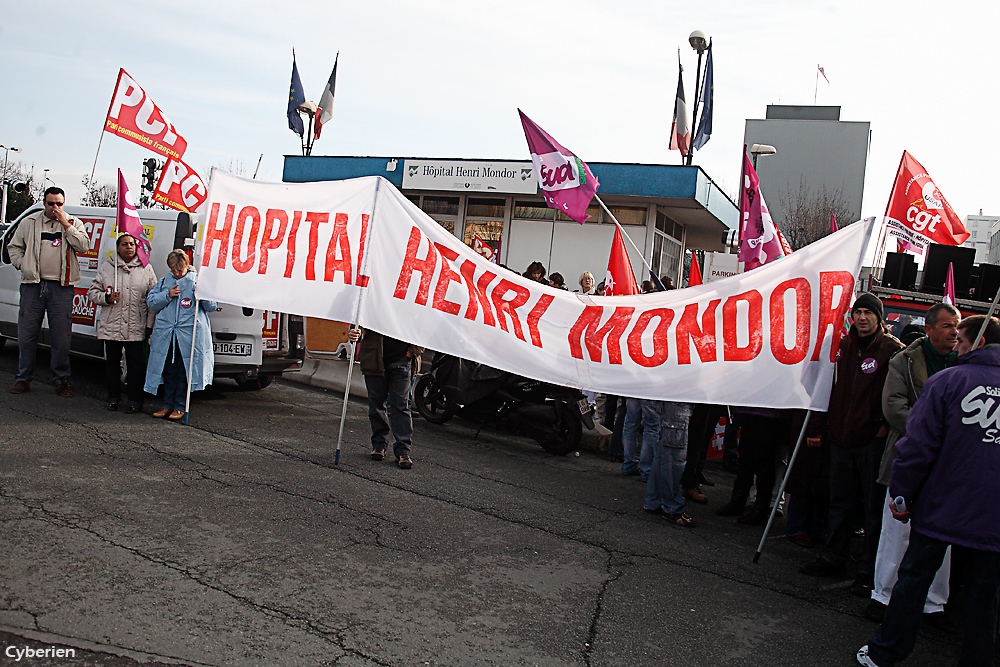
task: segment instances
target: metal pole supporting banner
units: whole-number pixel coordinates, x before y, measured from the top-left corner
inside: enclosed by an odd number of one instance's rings
[[[200,301],[195,297],[194,306],[194,321],[192,331],[192,342],[190,352],[189,362],[187,372],[187,383],[185,405],[184,424],[187,425],[189,416],[192,379],[193,361],[195,346],[198,317],[200,305]]]
[[[1000,288],[997,292],[986,315],[986,318],[980,328],[972,346],[972,350],[976,350],[985,333],[986,328],[998,305],[998,300],[1000,300]]]
[[[351,385],[357,344],[350,343],[349,363],[342,409],[334,460],[334,465],[339,465],[342,440]],[[375,192],[373,198],[372,212],[369,220],[370,228],[368,234],[368,250],[365,254],[361,265],[358,269],[358,276],[366,275],[367,264],[371,253],[371,241],[374,235],[376,220],[375,216],[382,178],[378,178],[376,182]],[[349,328],[349,333],[359,321],[362,298],[364,291],[360,292],[353,322]],[[365,243],[363,235],[360,242]]]
[[[631,243],[633,248],[638,252],[643,263],[650,272],[650,275],[654,273],[650,265],[646,260],[643,253],[625,231],[613,214],[597,194],[593,196],[621,232],[623,237],[624,237]]]
[[[794,448],[779,490],[777,494],[763,534],[753,559],[754,564],[758,563],[768,534],[774,518],[789,477],[793,469],[795,460],[805,436],[806,431],[812,412],[807,411],[798,439]]]

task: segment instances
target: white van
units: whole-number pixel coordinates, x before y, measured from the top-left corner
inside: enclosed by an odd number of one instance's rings
[[[220,303],[220,309],[209,314],[215,358],[215,377],[230,377],[245,389],[261,389],[283,372],[300,370],[303,362],[305,347],[302,318],[272,311],[263,311]],[[101,307],[87,299],[87,291],[101,263],[114,252],[116,237],[116,209],[66,206],[66,213],[82,220],[90,239],[89,251],[78,256],[82,281],[75,288],[71,353],[104,360],[103,345],[96,336],[96,317]],[[167,272],[166,256],[174,248],[192,249],[197,225],[187,213],[144,208],[139,214],[152,247],[149,261],[159,278]],[[36,203],[1,233],[0,242],[0,348],[9,339],[17,341],[20,272],[10,264],[6,246],[22,218],[41,209]],[[42,344],[47,343],[48,333],[43,323]]]

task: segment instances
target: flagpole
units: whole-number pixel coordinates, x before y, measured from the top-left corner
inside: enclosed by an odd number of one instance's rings
[[[812,412],[810,409],[806,414],[800,433],[790,459],[783,479],[771,511],[763,534],[753,559],[753,563],[757,564],[761,556],[766,539],[769,532],[789,477],[792,471],[796,457],[799,451],[807,429]]]
[[[639,255],[644,264],[651,274],[654,273],[650,265],[646,260],[643,253],[636,245],[624,230],[619,222],[600,197],[595,193],[594,197],[603,209],[611,218],[614,223],[621,232],[624,237],[627,238]]]
[[[339,465],[340,453],[352,379],[354,362],[356,353],[357,343],[350,343],[349,363],[342,409],[334,460],[334,465]],[[358,268],[358,275],[365,275],[366,270],[371,251],[371,245],[376,223],[375,213],[382,179],[377,179],[373,200],[372,211],[370,218],[370,224],[368,250],[364,257],[362,265]],[[362,299],[364,292],[360,291],[353,324],[349,327],[349,333],[359,320]]]
[[[981,326],[972,346],[971,350],[976,350],[985,333],[986,328],[998,305],[998,300],[1000,300],[1000,288],[997,292],[986,315],[986,318]]]
[[[189,360],[187,374],[187,383],[185,405],[184,424],[188,425],[192,381],[193,359],[195,348],[196,335],[200,302],[196,297],[194,303],[194,320],[192,332],[192,340]]]
[[[121,79],[121,75],[124,70],[120,68],[119,76],[116,81],[116,85],[111,98],[105,120],[105,126],[102,126],[101,135],[98,146],[90,178],[90,189],[93,193],[94,179],[99,153],[102,143],[108,118],[113,104],[114,104],[114,97]]]

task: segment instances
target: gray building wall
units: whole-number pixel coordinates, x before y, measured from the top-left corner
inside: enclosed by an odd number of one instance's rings
[[[786,221],[782,200],[798,194],[801,181],[811,193],[818,193],[824,185],[829,193],[840,189],[853,218],[839,223],[846,224],[860,219],[869,139],[870,122],[839,121],[839,107],[820,107],[768,105],[766,119],[747,119],[745,129],[745,141],[748,150],[755,143],[773,145],[777,154],[760,156],[756,167],[764,197],[772,216],[780,226]]]

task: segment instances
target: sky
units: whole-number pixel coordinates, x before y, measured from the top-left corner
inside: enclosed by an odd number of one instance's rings
[[[1000,215],[1000,190],[993,182],[1000,137],[994,126],[998,96],[993,80],[1000,61],[994,46],[1000,2],[805,2],[801,0],[684,2],[657,0],[514,0],[473,2],[452,0],[280,3],[260,1],[85,2],[0,0],[0,144],[23,149],[10,154],[66,190],[69,202],[77,203],[84,191],[80,181],[96,165],[97,182],[114,184],[119,166],[133,192],[139,189],[142,161],[152,153],[102,130],[120,67],[125,69],[160,107],[189,144],[184,160],[207,180],[212,166],[252,176],[260,158],[259,179],[281,181],[284,154],[301,154],[299,139],[287,126],[286,108],[294,47],[306,97],[317,102],[340,51],[334,116],[315,145],[313,155],[507,159],[530,159],[517,114],[519,108],[585,161],[680,164],[680,153],[668,149],[680,51],[689,106],[694,99],[696,56],[686,39],[697,28],[713,39],[715,78],[714,134],[693,160],[729,194],[738,184],[745,119],[764,118],[767,104],[813,104],[817,65],[823,66],[830,83],[819,80],[818,104],[842,106],[841,121],[870,121],[872,136],[866,172],[863,217],[883,214],[903,149],[921,162],[959,215]]]

